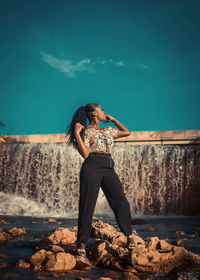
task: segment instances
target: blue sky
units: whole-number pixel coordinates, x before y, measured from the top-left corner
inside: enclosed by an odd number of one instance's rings
[[[199,112],[200,96],[200,85],[199,81],[200,63],[200,0],[194,0],[117,0],[58,0],[23,0],[0,0],[0,121],[5,122],[5,127],[0,128],[0,133],[5,135],[28,134],[65,133],[66,126],[70,123],[74,111],[80,106],[94,102],[100,104],[106,113],[118,119],[131,131],[180,130],[200,129],[200,116]]]

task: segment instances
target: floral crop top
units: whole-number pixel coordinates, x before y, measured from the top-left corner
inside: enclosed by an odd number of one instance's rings
[[[83,134],[83,141],[85,145],[89,147],[89,152],[98,152],[111,153],[112,149],[112,147],[114,143],[113,139],[117,138],[117,132],[118,130],[116,128],[109,126],[106,127],[100,130],[93,128],[85,128],[85,130]]]

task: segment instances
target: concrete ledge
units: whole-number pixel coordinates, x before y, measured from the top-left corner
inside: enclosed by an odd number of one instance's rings
[[[114,141],[116,145],[126,144],[129,145],[153,145],[160,144],[158,145],[171,144],[200,144],[200,130],[179,130],[175,131],[139,131],[131,132],[131,136],[123,137],[119,138]],[[67,142],[69,137],[64,134],[39,134],[35,135],[18,135],[0,136],[0,142],[5,143],[62,143]]]

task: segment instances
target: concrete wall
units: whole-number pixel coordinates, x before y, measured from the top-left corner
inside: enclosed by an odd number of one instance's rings
[[[115,139],[115,144],[118,145],[122,144],[133,145],[148,145],[153,144],[151,145],[162,144],[200,144],[200,130],[180,130],[176,131],[139,131],[131,132],[131,135],[126,137]],[[65,134],[39,134],[35,135],[20,135],[0,136],[0,142],[13,143],[60,143],[67,142],[68,136],[66,138]]]

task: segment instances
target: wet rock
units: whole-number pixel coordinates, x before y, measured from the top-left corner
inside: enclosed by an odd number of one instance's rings
[[[119,246],[125,246],[127,243],[127,238],[124,234],[120,232],[120,233],[114,235],[110,240],[111,243],[114,244],[118,245]]]
[[[48,222],[50,222],[57,223],[58,221],[56,219],[50,218],[49,217]]]
[[[138,280],[142,279],[140,278],[136,275],[130,272],[131,273],[125,274],[124,273],[124,278],[122,279],[127,280]]]
[[[120,257],[117,250],[119,250],[119,246],[110,244],[108,241],[100,240],[101,241],[97,241],[90,249],[89,254],[92,255],[94,262],[95,265],[100,266],[104,268],[108,268],[113,269],[123,270],[123,265],[124,261],[123,258],[120,258]],[[123,253],[121,250],[121,257],[125,257],[124,256]],[[124,252],[124,254],[127,253],[127,249],[125,249]]]
[[[0,241],[3,241],[11,239],[11,235],[5,232],[0,228]]]
[[[36,253],[35,254],[31,256],[30,261],[33,266],[38,266],[38,267],[46,260],[46,256],[47,254],[46,250],[42,249]]]
[[[133,251],[131,255],[131,262],[134,268],[138,271],[156,273],[167,273],[173,269],[174,268],[184,264],[191,263],[200,263],[200,256],[187,251],[185,248],[181,247],[173,246],[169,243],[167,244],[162,240],[158,243],[163,245],[160,246],[166,249],[157,250],[150,250],[152,249],[137,246],[137,247],[133,249]],[[167,247],[169,249],[170,246],[172,250],[166,250]]]
[[[177,240],[175,243],[176,246],[180,246],[184,247],[185,246],[185,242],[184,244],[183,240]]]
[[[76,234],[67,228],[58,228],[54,233],[49,236],[49,240],[54,244],[58,244],[62,243],[63,244],[74,243],[77,239]]]
[[[23,228],[17,228],[15,227],[11,229],[7,232],[10,234],[14,237],[24,234],[27,234],[26,230]]]
[[[56,256],[53,252],[49,251],[47,251],[46,257],[46,261],[44,265],[45,269],[45,270],[50,271],[54,266],[56,262]]]
[[[148,239],[149,240],[145,242],[145,246],[152,250],[156,249],[159,242],[160,241],[158,237],[151,237]]]
[[[92,223],[91,236],[95,238],[101,238],[107,240],[111,240],[116,234],[120,234],[119,233],[116,228],[111,225],[107,224],[109,223],[105,223],[101,220],[99,220]]]
[[[22,268],[29,269],[31,268],[31,266],[30,262],[27,261],[23,259],[21,259],[16,263],[16,267],[18,268]]]
[[[158,244],[157,248],[163,250],[171,250],[173,246],[174,245],[172,245],[166,241],[164,240],[160,240]]]
[[[152,227],[147,227],[147,232],[154,232],[156,230]]]
[[[60,252],[56,254],[48,254],[47,256],[47,260],[45,265],[45,269],[49,271],[64,271],[72,269],[76,266],[76,260],[74,256],[68,253]]]
[[[36,243],[33,247],[34,250],[38,250],[42,249],[49,250],[50,246],[53,244],[52,241],[46,238],[47,239],[43,239]]]
[[[142,238],[135,234],[134,230],[132,233],[133,240],[136,245],[143,244],[145,244],[145,242]]]
[[[176,231],[176,233],[175,231],[176,235],[183,235],[187,234],[183,231]]]
[[[100,256],[107,254],[107,251],[105,250],[106,246],[107,243],[108,245],[108,242],[103,240],[99,240],[101,241],[96,241],[89,249],[89,256],[90,254],[93,258],[93,259],[97,261],[98,264],[98,259],[102,257]]]
[[[56,253],[59,252],[65,252],[65,250],[61,247],[57,245],[51,245],[49,248],[49,250]]]
[[[8,222],[4,220],[0,220],[0,224],[10,224]]]
[[[101,277],[97,280],[112,280],[112,278],[102,277]]]
[[[28,235],[27,234],[26,230],[22,228],[22,229],[14,227],[15,228],[13,228],[9,230],[7,231],[9,232],[4,232],[0,227],[0,241],[3,241],[12,239],[19,236],[20,235],[24,234]]]
[[[76,269],[90,268],[92,265],[92,264],[87,257],[83,256],[76,256]]]

